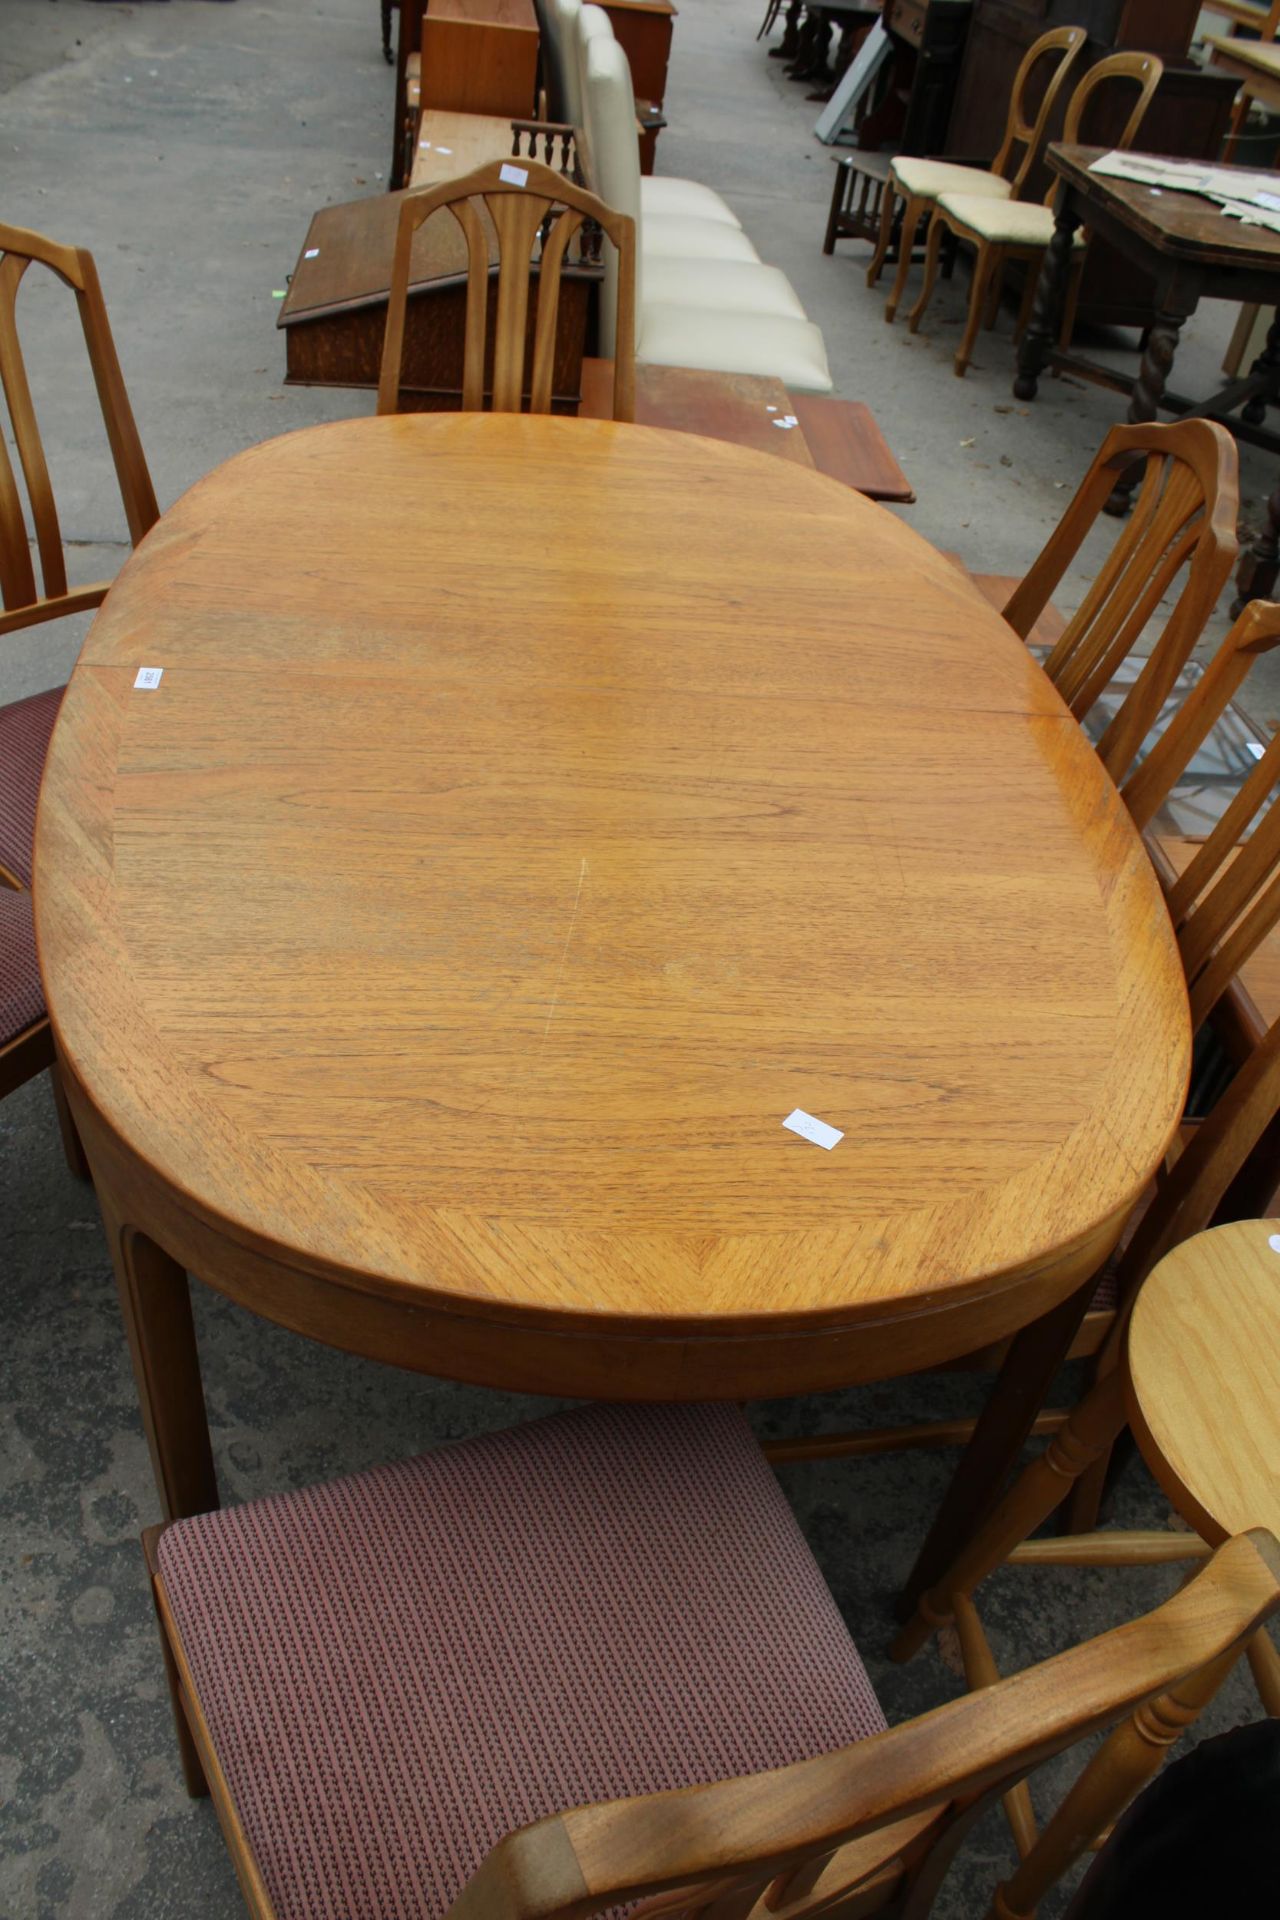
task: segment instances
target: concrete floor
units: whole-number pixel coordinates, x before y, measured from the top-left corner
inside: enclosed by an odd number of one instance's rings
[[[391,75],[381,61],[375,0],[142,0],[0,0],[0,218],[90,246],[97,258],[125,372],[162,506],[230,452],[293,426],[371,410],[371,396],[284,390],[276,302],[315,207],[379,189],[390,149]],[[0,1915],[5,1920],[231,1919],[242,1906],[209,1806],[187,1802],[179,1781],[136,1534],[157,1510],[93,1197],[64,1170],[46,1084],[39,1080],[0,1105],[0,1243],[3,1283],[0,1617]],[[763,256],[785,268],[826,336],[839,391],[871,403],[920,496],[902,515],[923,534],[986,570],[1025,570],[1118,407],[1101,389],[1050,381],[1033,410],[1011,403],[1008,316],[964,383],[949,371],[964,298],[959,275],[919,339],[881,323],[881,299],[864,288],[865,248],[820,254],[832,160],[810,137],[815,110],[753,39],[761,4],[681,0],[661,167],[708,181],[731,198]],[[522,1418],[536,1403],[389,1372],[306,1344],[195,1289],[218,1470],[228,1499],[251,1497]],[[959,1683],[935,1648],[901,1671],[886,1662],[890,1603],[947,1477],[946,1455],[787,1469],[785,1482],[894,1722],[952,1695]],[[112,572],[124,557],[124,529],[86,384],[70,380],[75,320],[34,280],[27,300],[31,352],[76,578]],[[1171,1589],[1169,1575],[1044,1575],[993,1581],[987,1611],[1001,1658],[1019,1665],[1126,1617]],[[762,1433],[926,1417],[974,1406],[980,1382],[930,1379],[755,1410]],[[979,1914],[1012,1859],[1008,1835],[995,1817],[974,1835],[936,1907],[947,1920]],[[41,628],[7,641],[0,657],[0,700],[48,686],[70,670],[80,634]],[[1180,385],[1207,391],[1231,325],[1229,310],[1209,307],[1191,326],[1179,362]],[[1122,1489],[1120,1518],[1164,1526],[1169,1510],[1141,1470]],[[1234,1681],[1205,1724],[1214,1731],[1258,1712],[1246,1682]],[[1269,480],[1266,462],[1245,451],[1246,517],[1258,511]],[[1265,718],[1277,698],[1264,683],[1253,696]],[[1045,1780],[1045,1805],[1067,1775],[1060,1766]],[[1085,576],[1074,575],[1060,597],[1071,605]]]

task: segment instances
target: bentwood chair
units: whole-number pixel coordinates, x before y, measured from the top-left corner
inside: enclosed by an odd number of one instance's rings
[[[601,229],[616,249],[618,280],[613,416],[617,420],[634,420],[635,233],[633,220],[546,166],[523,158],[519,164],[495,161],[463,177],[404,197],[398,225],[377,402],[379,414],[399,412],[407,299],[415,234],[430,217],[447,209],[463,234],[467,252],[467,296],[462,398],[463,411],[483,411],[487,393],[495,411],[519,412],[527,392],[530,413],[549,413],[552,405],[561,275],[566,266],[593,267],[587,248],[593,228]],[[492,339],[489,331],[492,267],[496,255],[497,283]],[[530,281],[536,277],[537,295],[530,315]]]
[[[1115,1361],[943,1576],[923,1598],[894,1648],[896,1658],[909,1658],[938,1625],[955,1625],[969,1687],[988,1688],[998,1671],[972,1597],[978,1585],[1004,1564],[1088,1566],[1179,1564],[1207,1559],[1214,1544],[1249,1528],[1280,1525],[1280,1242],[1275,1221],[1243,1221],[1200,1234],[1175,1248],[1149,1274],[1114,1335]],[[1195,1531],[1109,1531],[1032,1540],[1031,1535],[1060,1505],[1090,1465],[1111,1448],[1126,1426],[1174,1509]],[[1028,1793],[1020,1782],[1004,1798],[1023,1863],[1004,1891],[1009,1912],[1029,1913],[1050,1883],[1045,1871],[1059,1847],[1102,1832],[1115,1810],[1087,1788],[1073,1789],[1038,1843]],[[1264,1628],[1248,1645],[1249,1662],[1267,1713],[1280,1716],[1280,1659]],[[1274,1034],[1249,1077],[1251,1094],[1266,1111],[1280,1102],[1280,1035]]]
[[[885,310],[885,321],[893,322],[905,289],[921,220],[926,218],[942,193],[950,191],[1015,201],[1041,158],[1059,96],[1088,37],[1083,27],[1056,28],[1038,38],[1027,51],[1015,74],[1002,143],[989,169],[929,158],[897,156],[891,165],[880,205],[881,220],[876,250],[867,270],[867,287],[876,285],[892,242],[897,206],[902,201],[897,273]],[[1030,104],[1036,97],[1041,88],[1034,114]]]
[[[965,331],[953,365],[958,377],[966,373],[984,314],[989,328],[995,325],[1006,264],[1013,259],[1024,263],[1026,272],[1018,328],[1019,334],[1029,321],[1039,267],[1054,231],[1053,201],[1056,185],[1043,204],[981,196],[959,187],[939,194],[930,226],[923,289],[909,317],[909,330],[915,334],[928,308],[937,280],[943,243],[949,234],[975,250]],[[1115,150],[1128,150],[1137,135],[1164,69],[1155,55],[1128,52],[1111,55],[1094,66],[1075,89],[1067,109],[1063,138],[1068,145],[1079,140],[1084,114],[1101,89],[1124,85],[1136,86],[1137,96],[1119,136],[1110,143]],[[1063,332],[1069,338],[1087,237],[1082,231],[1073,238],[1074,264]]]
[[[628,1908],[679,1915],[925,1914],[964,1830],[994,1794],[1088,1733],[1119,1723],[1111,1741],[1133,1741],[1152,1724],[1171,1733],[1193,1719],[1238,1649],[1280,1603],[1280,1548],[1263,1531],[1231,1541],[1189,1587],[1150,1617],[890,1731],[832,1596],[739,1410],[729,1406],[591,1406],[322,1486],[179,1522],[149,1537],[154,1591],[193,1791],[208,1784],[254,1920],[548,1920]]]
[[[73,292],[122,498],[130,539],[135,546],[158,517],[158,509],[112,339],[94,260],[87,250],[60,245],[32,231],[0,225],[0,377],[34,537],[38,582],[19,479],[0,432],[0,637],[98,606],[108,592],[109,580],[75,588],[68,586],[62,532],[18,330],[17,295],[30,266],[44,267]],[[30,927],[30,893],[36,803],[48,745],[64,689],[60,686],[0,707],[0,1097],[53,1063],[53,1051],[39,986]],[[84,1167],[54,1073],[54,1090],[68,1156],[75,1172]]]

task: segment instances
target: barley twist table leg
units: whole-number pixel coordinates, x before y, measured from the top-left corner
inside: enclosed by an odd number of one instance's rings
[[[1023,335],[1018,351],[1014,395],[1022,401],[1036,398],[1039,376],[1048,362],[1059,333],[1071,274],[1074,234],[1081,223],[1068,195],[1062,194],[1059,200],[1053,236],[1046,251],[1038,280],[1031,322]]]
[[[1168,381],[1185,316],[1161,310],[1150,329],[1139,372],[1126,417],[1130,425],[1158,419],[1160,401]],[[1118,481],[1104,509],[1110,514],[1122,517],[1128,513],[1132,495],[1143,470],[1141,462],[1136,462]]]

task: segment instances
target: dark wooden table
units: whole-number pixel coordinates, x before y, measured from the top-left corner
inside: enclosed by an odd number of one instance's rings
[[[1181,329],[1202,298],[1220,298],[1280,308],[1280,234],[1233,220],[1200,195],[1157,189],[1089,172],[1105,149],[1057,144],[1048,149],[1048,163],[1060,179],[1055,210],[1055,231],[1040,272],[1032,320],[1019,349],[1014,392],[1021,401],[1035,399],[1040,374],[1048,364],[1129,393],[1128,422],[1154,421],[1161,411],[1220,420],[1239,438],[1280,453],[1280,437],[1265,426],[1266,406],[1280,398],[1280,310],[1273,321],[1264,350],[1248,372],[1201,402],[1170,391],[1168,384]],[[1156,312],[1136,378],[1056,349],[1071,271],[1073,235],[1083,225],[1130,257],[1154,282]],[[1280,484],[1268,501],[1268,521],[1240,563],[1237,605],[1271,591],[1280,568]],[[1132,481],[1113,495],[1112,510],[1126,512]]]

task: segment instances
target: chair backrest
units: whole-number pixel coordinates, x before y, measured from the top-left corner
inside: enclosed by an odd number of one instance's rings
[[[582,0],[544,0],[554,41],[553,70],[560,87],[560,99],[553,116],[579,129],[585,125],[578,57],[578,26]]]
[[[582,123],[590,146],[592,125],[592,104],[587,83],[587,63],[591,45],[598,38],[612,40],[616,38],[611,18],[600,5],[587,3],[578,6],[573,46],[576,62],[576,79],[578,95],[581,102]],[[629,108],[631,121],[634,125],[634,97]],[[628,84],[631,83],[628,62]]]
[[[1238,458],[1234,440],[1223,427],[1199,420],[1112,428],[1053,535],[1004,608],[1004,618],[1025,639],[1120,480],[1136,462],[1145,460],[1145,471],[1124,529],[1044,665],[1076,719],[1083,720],[1155,617],[1162,599],[1185,568],[1185,582],[1143,669],[1097,745],[1100,759],[1117,786],[1123,781],[1176,682],[1231,571],[1237,554]]]
[[[634,420],[634,291],[635,233],[633,220],[541,163],[525,159],[518,165],[496,161],[460,178],[405,197],[399,217],[378,393],[378,413],[398,411],[408,290],[414,235],[432,215],[447,208],[461,229],[467,246],[468,268],[462,408],[471,411],[483,410],[487,362],[491,361],[492,406],[497,411],[521,412],[526,383],[530,280],[536,268],[537,296],[528,384],[531,412],[550,412],[562,271],[576,240],[580,252],[583,221],[594,222],[611,240],[617,259],[616,338],[614,350],[614,419]],[[487,345],[492,243],[498,256],[496,316],[491,354]]]
[[[611,205],[632,216],[638,235],[634,278],[635,302],[642,311],[642,265],[639,143],[635,120],[633,87],[627,55],[612,34],[590,36],[586,48],[584,107],[588,157],[598,191]],[[600,352],[607,356],[613,349],[620,306],[620,262],[607,247],[605,251],[605,275],[600,308]]]
[[[1087,40],[1085,28],[1071,26],[1058,28],[1041,35],[1026,51],[1014,78],[1003,139],[990,171],[1012,181],[1015,199],[1042,155],[1054,108],[1072,68]],[[1038,108],[1032,116],[1027,107],[1035,85],[1042,76],[1045,83]]]
[[[1062,139],[1067,144],[1079,142],[1085,113],[1099,89],[1113,85],[1133,85],[1137,90],[1135,99],[1121,131],[1110,143],[1114,151],[1124,151],[1130,147],[1137,135],[1163,73],[1163,62],[1151,53],[1121,52],[1109,56],[1098,62],[1078,83],[1067,106]],[[1057,194],[1056,179],[1046,194],[1045,204],[1052,204]]]
[[[39,559],[42,589],[38,589],[18,481],[2,433],[0,437],[0,592],[6,612],[0,616],[0,633],[100,603],[110,582],[68,591],[61,529],[18,333],[16,303],[19,286],[32,262],[46,267],[73,291],[121,493],[131,540],[135,546],[159,516],[157,504],[113,343],[93,257],[83,249],[62,246],[34,232],[0,224],[0,377],[29,506]]]
[[[1181,1592],[1153,1613],[1042,1664],[853,1746],[756,1776],[580,1808],[544,1819],[505,1838],[490,1852],[450,1910],[451,1920],[574,1920],[638,1898],[645,1917],[666,1913],[729,1920],[783,1913],[787,1920],[834,1911],[864,1915],[892,1905],[895,1913],[923,1916],[967,1827],[999,1793],[1045,1759],[1153,1701],[1157,1701],[1244,1642],[1280,1603],[1280,1546],[1260,1530],[1229,1541]],[[850,1884],[862,1888],[855,1904],[833,1906]]]

